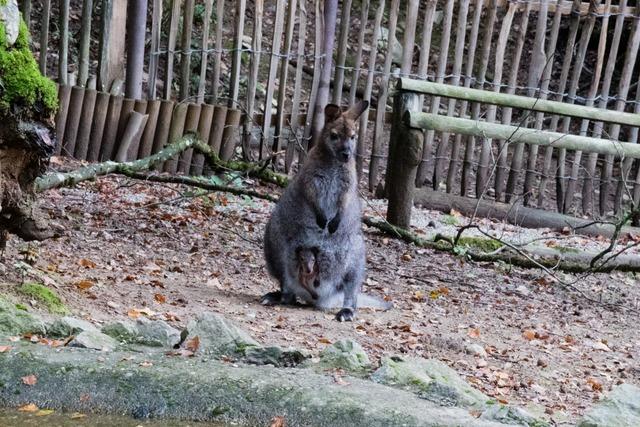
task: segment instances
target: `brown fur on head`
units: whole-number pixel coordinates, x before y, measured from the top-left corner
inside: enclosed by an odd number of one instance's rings
[[[298,269],[299,281],[302,287],[306,289],[309,292],[313,299],[317,299],[319,294],[313,289],[319,285],[319,278],[318,280],[319,270],[317,260],[318,248],[307,248],[299,247],[296,251],[296,255],[298,263]]]
[[[359,101],[344,112],[336,104],[328,104],[325,108],[325,124],[322,135],[321,142],[330,154],[340,161],[345,163],[354,157],[356,152],[357,120],[363,112],[367,109],[369,105],[367,101]]]

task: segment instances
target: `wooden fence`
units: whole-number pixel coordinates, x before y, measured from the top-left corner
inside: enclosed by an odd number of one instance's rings
[[[40,52],[41,69],[65,88],[75,84],[68,95],[69,109],[63,128],[78,121],[78,128],[62,131],[64,153],[94,159],[96,152],[116,155],[132,111],[149,116],[140,139],[132,129],[127,135],[128,156],[144,154],[155,142],[157,147],[181,132],[207,122],[213,104],[237,111],[238,121],[228,122],[229,156],[237,152],[252,160],[287,150],[276,165],[288,171],[304,153],[310,138],[315,96],[321,88],[320,72],[325,59],[322,48],[325,36],[323,9],[332,1],[192,0],[98,0],[43,2],[37,5],[25,0],[21,7],[33,33],[34,49]],[[425,0],[343,0],[339,5],[330,100],[347,105],[357,98],[369,99],[375,108],[360,124],[358,164],[373,191],[385,173],[388,135],[385,118],[389,115],[389,82],[401,76],[460,86],[636,113],[640,112],[640,92],[635,75],[640,37],[640,9],[634,2],[606,0]],[[511,202],[525,195],[523,203],[580,215],[609,216],[621,204],[613,201],[631,199],[624,182],[640,182],[640,171],[629,158],[617,162],[611,157],[557,148],[519,145],[502,150],[481,138],[427,131],[416,184],[476,198],[490,188],[489,195],[499,201]],[[502,109],[449,98],[442,104],[440,96],[423,97],[423,111],[563,132],[637,143],[637,129],[538,113],[533,118],[509,107]],[[105,128],[100,132],[92,116],[106,109]],[[172,119],[170,123],[153,117],[156,109]],[[179,170],[186,173],[192,167],[181,163]]]

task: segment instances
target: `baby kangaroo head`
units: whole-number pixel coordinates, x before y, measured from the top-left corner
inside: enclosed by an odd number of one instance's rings
[[[300,270],[303,274],[308,275],[313,274],[316,270],[316,259],[318,251],[318,248],[313,247],[311,248],[297,247],[296,254],[299,265]]]
[[[359,101],[343,113],[340,107],[334,104],[328,104],[325,108],[325,124],[322,136],[322,142],[333,156],[340,161],[345,163],[355,156],[356,148],[356,134],[357,128],[356,121],[369,105],[367,101]]]

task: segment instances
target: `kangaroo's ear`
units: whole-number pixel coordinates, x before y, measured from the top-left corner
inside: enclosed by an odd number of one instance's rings
[[[359,118],[362,113],[367,109],[369,105],[369,101],[363,101],[361,100],[349,108],[344,114],[347,118],[355,121],[355,120]]]
[[[324,111],[325,113],[325,122],[328,123],[332,122],[339,118],[342,113],[341,108],[338,106],[334,104],[327,104]]]

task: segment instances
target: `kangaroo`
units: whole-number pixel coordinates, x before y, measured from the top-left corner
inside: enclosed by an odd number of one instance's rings
[[[298,261],[298,278],[300,285],[309,293],[297,296],[323,310],[340,307],[343,301],[344,297],[341,287],[334,289],[332,285],[327,286],[323,286],[321,281],[327,274],[320,275],[320,264],[327,261],[322,255],[318,247],[308,248],[304,248],[300,247],[296,249]],[[362,307],[379,308],[384,310],[388,310],[393,306],[391,302],[384,301],[372,296],[361,293],[357,296],[358,307]],[[331,268],[332,260],[328,260],[328,264],[325,268]]]
[[[343,113],[338,106],[330,104],[325,107],[326,122],[319,142],[309,151],[307,159],[296,176],[289,185],[275,208],[265,229],[264,250],[268,272],[280,283],[280,291],[270,292],[262,297],[262,303],[266,305],[294,303],[297,295],[310,295],[299,282],[296,249],[300,247],[309,248],[316,247],[320,249],[318,258],[320,282],[326,287],[327,295],[341,292],[343,296],[342,308],[335,317],[340,321],[351,321],[355,316],[359,292],[365,273],[365,247],[361,229],[361,209],[357,191],[357,178],[355,164],[356,140],[356,120],[368,107],[368,103],[362,100]],[[319,294],[319,298],[312,303],[322,309],[327,298]]]

